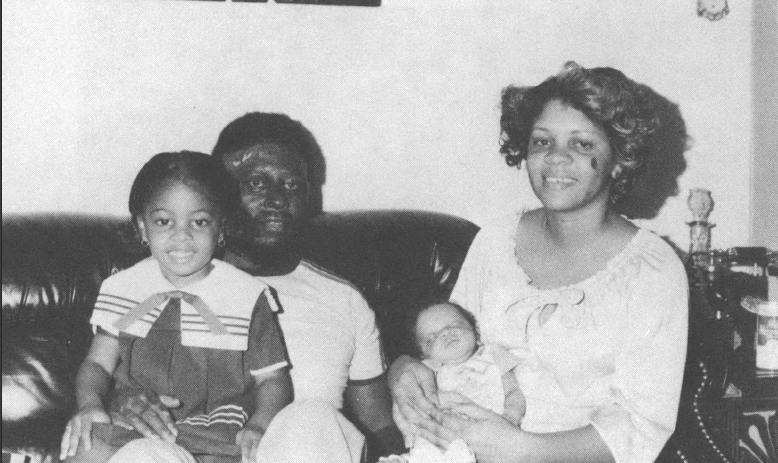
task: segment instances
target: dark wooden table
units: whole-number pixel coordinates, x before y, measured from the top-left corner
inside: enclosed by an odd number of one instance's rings
[[[738,463],[778,463],[778,372],[769,372],[755,369],[755,353],[749,344],[738,347],[732,356],[730,381],[732,385],[721,400],[722,407],[729,436],[729,447],[728,452]],[[769,373],[775,374],[769,377]]]

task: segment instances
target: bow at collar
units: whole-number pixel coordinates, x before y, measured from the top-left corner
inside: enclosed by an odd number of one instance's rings
[[[519,307],[525,307],[530,306],[534,308],[543,307],[550,304],[554,304],[562,306],[574,306],[583,302],[585,295],[584,291],[578,288],[572,287],[549,290],[539,290],[519,299],[504,310],[509,311],[514,310]]]
[[[212,334],[217,335],[225,335],[229,334],[225,326],[202,299],[198,296],[193,294],[181,291],[170,291],[152,295],[129,311],[113,323],[113,326],[120,331],[125,331],[134,323],[156,308],[171,299],[179,299],[184,303],[189,304],[202,317]]]
[[[537,317],[539,326],[543,325],[554,313],[558,312],[560,316],[560,323],[567,328],[577,328],[594,324],[594,316],[587,304],[583,304],[585,297],[585,292],[581,289],[574,287],[566,287],[552,290],[536,290],[526,296],[519,299],[506,308],[505,312],[523,311],[517,313],[527,313],[525,323],[525,343],[529,338],[529,326],[532,319]],[[540,320],[541,316],[546,318]]]

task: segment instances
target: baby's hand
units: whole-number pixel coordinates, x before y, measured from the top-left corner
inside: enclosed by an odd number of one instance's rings
[[[61,441],[60,458],[62,460],[75,455],[81,442],[85,451],[91,450],[92,445],[91,434],[93,423],[111,423],[110,417],[101,405],[88,405],[83,407],[71,418],[66,427]]]
[[[257,426],[247,423],[245,427],[236,433],[236,444],[241,447],[242,459],[242,463],[253,463],[256,461],[258,448],[264,432]]]

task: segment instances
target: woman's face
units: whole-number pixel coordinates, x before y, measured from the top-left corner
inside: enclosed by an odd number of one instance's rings
[[[456,364],[468,359],[476,349],[477,341],[475,331],[468,321],[461,315],[457,308],[447,304],[438,304],[428,308],[419,315],[416,325],[416,339],[424,357],[438,361],[444,364]]]
[[[609,197],[609,189],[615,162],[607,134],[580,111],[558,100],[550,100],[533,125],[533,129],[529,141],[526,166],[532,188],[547,210],[563,212],[574,211],[596,204],[607,206]]]

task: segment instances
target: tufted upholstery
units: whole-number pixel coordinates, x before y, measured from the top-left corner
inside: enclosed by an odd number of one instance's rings
[[[101,281],[113,272],[130,266],[143,257],[146,250],[139,247],[126,218],[98,215],[40,213],[23,215],[4,215],[2,227],[2,302],[3,408],[2,445],[4,450],[21,448],[38,451],[57,448],[62,431],[73,407],[73,379],[92,339],[88,321]],[[421,211],[380,210],[327,212],[314,219],[304,252],[307,258],[347,279],[360,289],[374,310],[389,362],[407,350],[407,339],[400,335],[405,306],[419,297],[450,295],[469,246],[478,229],[474,224],[454,216]],[[704,434],[700,432],[698,402],[717,390],[705,369],[711,358],[690,353],[684,389],[689,397],[683,400],[677,430],[662,455],[661,461],[719,461]],[[690,342],[690,348],[699,347],[702,352],[711,351],[700,343]]]

